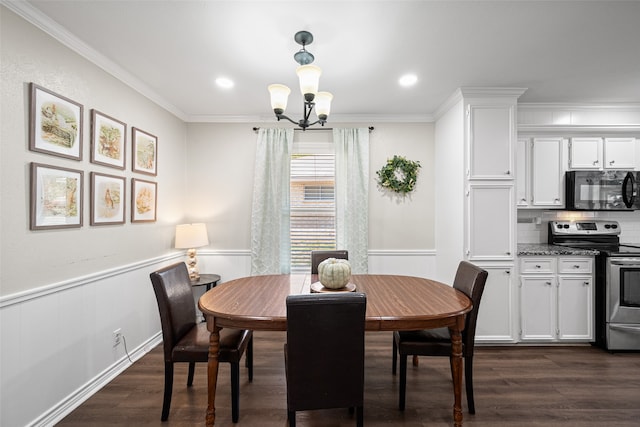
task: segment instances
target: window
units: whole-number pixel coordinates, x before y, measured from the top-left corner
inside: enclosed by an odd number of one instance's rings
[[[335,205],[335,156],[333,152],[327,152],[330,146],[332,150],[332,144],[294,144],[294,152],[291,159],[290,216],[291,258],[291,273],[305,273],[310,271],[310,250],[331,250],[336,248],[336,228]]]

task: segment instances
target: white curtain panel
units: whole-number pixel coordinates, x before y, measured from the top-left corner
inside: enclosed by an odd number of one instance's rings
[[[290,223],[289,219],[290,163],[294,133],[293,129],[265,129],[261,128],[258,133],[255,167],[251,227],[251,275],[278,274],[286,274],[290,272]]]
[[[369,167],[369,132],[368,128],[344,129],[333,128],[333,136],[335,147],[336,169],[336,207],[337,249],[348,249],[352,273],[357,274],[363,274],[368,272],[368,201]]]

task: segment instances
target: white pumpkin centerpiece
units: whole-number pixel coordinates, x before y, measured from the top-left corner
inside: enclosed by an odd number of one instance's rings
[[[331,289],[340,289],[346,286],[349,282],[351,275],[351,269],[349,261],[344,259],[328,258],[320,263],[318,266],[318,274],[320,283],[326,288]]]

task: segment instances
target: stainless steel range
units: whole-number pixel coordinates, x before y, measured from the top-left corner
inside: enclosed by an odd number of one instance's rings
[[[549,221],[548,243],[556,245],[599,250],[600,255],[596,256],[596,277],[595,316],[596,344],[608,350],[640,350],[640,244],[619,243],[620,229],[619,222],[598,220],[586,221]]]

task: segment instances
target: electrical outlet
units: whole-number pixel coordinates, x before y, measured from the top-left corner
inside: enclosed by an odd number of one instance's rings
[[[121,328],[119,328],[113,331],[113,347],[117,347],[121,342],[122,338],[122,335]]]

